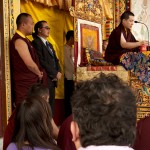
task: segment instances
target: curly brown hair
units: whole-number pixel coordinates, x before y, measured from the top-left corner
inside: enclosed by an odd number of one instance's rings
[[[80,83],[78,83],[77,88],[72,98],[72,109],[74,121],[78,123],[80,134],[80,140],[82,147],[86,147],[90,145],[113,145],[128,146],[132,144],[135,137],[136,115],[136,100],[135,95],[132,91],[131,88],[118,77],[113,74],[104,75],[106,74],[101,73],[99,77],[88,81],[84,81]]]

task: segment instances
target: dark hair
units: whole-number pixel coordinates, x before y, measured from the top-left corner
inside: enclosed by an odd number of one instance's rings
[[[17,28],[24,22],[25,22],[28,17],[30,16],[31,18],[31,15],[27,13],[22,13],[20,14],[19,14],[16,20]]]
[[[37,96],[42,97],[46,95],[46,96],[49,95],[49,89],[45,86],[39,83],[35,83],[37,84],[33,84],[29,89],[27,96],[29,97],[33,96]]]
[[[106,75],[101,73],[99,77],[89,81],[85,81],[78,84],[77,88],[72,98],[72,109],[74,121],[78,124],[81,144],[84,148],[90,145],[112,145],[129,146],[134,140],[135,136],[136,114],[136,100],[135,96],[129,86],[126,84],[114,74],[110,74]]]
[[[122,24],[122,20],[125,19],[125,20],[129,19],[129,16],[134,16],[134,14],[130,11],[126,11],[121,15],[120,19]]]
[[[50,110],[51,110],[49,105],[46,101],[39,97],[29,97],[20,103],[16,109],[15,128],[13,135],[12,141],[15,142],[19,150],[21,150],[24,145],[25,145],[24,142],[26,141],[28,142],[30,147],[35,147],[48,148],[56,150],[58,149],[51,135],[52,135],[52,126],[51,124],[52,114]]]
[[[40,21],[39,21],[35,24],[34,29],[34,33],[32,34],[33,38],[37,37],[38,33],[38,29],[43,27],[43,23],[48,23],[44,20]]]
[[[66,39],[68,42],[70,38],[73,37],[74,37],[74,31],[73,30],[69,30],[66,34]]]

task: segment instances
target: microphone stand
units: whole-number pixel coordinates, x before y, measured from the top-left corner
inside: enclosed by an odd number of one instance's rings
[[[145,25],[146,29],[147,27],[148,37],[148,52],[150,47],[149,42],[149,30],[146,24],[138,21],[134,21],[135,23],[139,23]]]

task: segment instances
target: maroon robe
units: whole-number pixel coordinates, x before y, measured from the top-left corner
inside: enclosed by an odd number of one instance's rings
[[[15,96],[11,99],[14,99],[16,104],[17,104],[23,100],[25,98],[29,88],[30,87],[34,84],[38,82],[39,82],[39,80],[38,76],[27,68],[27,67],[20,56],[15,48],[15,44],[14,44],[17,39],[21,39],[26,42],[31,56],[33,60],[37,65],[40,69],[39,61],[35,50],[30,41],[26,38],[21,37],[17,32],[13,37],[10,43],[10,49],[11,67],[11,71],[12,89],[12,95]]]
[[[133,147],[134,149],[135,150],[150,150],[150,116],[148,117],[146,117],[142,119],[140,121],[139,120],[137,124],[137,128],[136,139]]]
[[[110,62],[115,65],[119,65],[120,63],[120,59],[121,55],[127,52],[138,52],[139,50],[139,48],[129,49],[122,48],[120,44],[121,34],[122,32],[124,36],[124,37],[127,42],[136,42],[136,40],[130,30],[131,29],[127,29],[125,32],[125,28],[124,28],[121,23],[117,28],[113,30],[109,38],[108,46],[107,47],[105,52],[105,56],[104,59],[109,62]]]
[[[70,115],[62,124],[60,128],[57,140],[57,145],[63,150],[76,150],[75,145],[72,140],[72,134],[70,128],[71,123],[72,119],[72,115]]]
[[[11,116],[8,121],[8,123],[5,130],[4,134],[3,143],[3,150],[7,150],[6,149],[8,146],[12,141],[13,131],[14,133],[15,122],[16,110],[14,110]]]

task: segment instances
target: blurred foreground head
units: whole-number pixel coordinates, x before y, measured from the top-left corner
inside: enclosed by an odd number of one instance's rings
[[[135,137],[136,113],[136,99],[134,94],[129,86],[125,83],[118,77],[113,74],[104,75],[106,74],[101,73],[99,77],[91,80],[78,83],[77,88],[72,98],[72,103],[73,121],[71,125],[71,129],[73,136],[73,140],[77,148],[81,147],[86,147],[90,145],[97,145],[95,146],[106,145],[130,146],[133,142]]]

